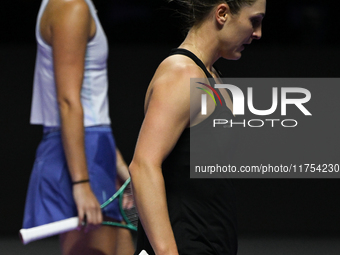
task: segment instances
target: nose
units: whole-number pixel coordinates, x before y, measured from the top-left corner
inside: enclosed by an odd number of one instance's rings
[[[262,29],[260,25],[259,27],[255,28],[252,34],[252,38],[255,39],[259,40],[260,38],[261,40],[262,34]]]

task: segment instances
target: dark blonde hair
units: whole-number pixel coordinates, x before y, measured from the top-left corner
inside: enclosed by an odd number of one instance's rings
[[[213,9],[215,7],[219,4],[226,3],[229,7],[232,14],[237,14],[243,6],[248,5],[250,6],[256,2],[256,0],[168,0],[168,2],[177,2],[180,6],[184,7],[184,13],[182,13],[186,20],[187,24],[187,30],[194,26],[200,25],[205,19]]]

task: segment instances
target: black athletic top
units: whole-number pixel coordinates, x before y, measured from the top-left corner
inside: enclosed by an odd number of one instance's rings
[[[163,163],[162,167],[165,184],[167,201],[170,220],[178,249],[180,255],[233,255],[237,253],[237,232],[235,196],[231,179],[190,179],[190,153],[201,153],[208,156],[201,158],[200,162],[194,162],[200,165],[217,163],[226,165],[230,163],[232,153],[235,147],[236,134],[233,128],[221,127],[217,129],[212,127],[212,119],[230,119],[235,118],[226,105],[220,92],[216,90],[222,100],[222,105],[217,104],[214,111],[210,116],[200,123],[184,130],[173,150]],[[150,255],[155,254],[140,223],[138,230],[136,255],[143,249]],[[173,49],[170,55],[181,54],[189,57],[203,70],[208,78],[213,78],[204,65],[193,53],[184,49]],[[190,147],[190,138],[192,142]]]

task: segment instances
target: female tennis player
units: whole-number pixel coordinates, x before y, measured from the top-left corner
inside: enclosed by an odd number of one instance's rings
[[[230,179],[190,179],[190,150],[204,151],[205,141],[214,141],[215,146],[225,152],[222,160],[229,159],[234,147],[233,129],[229,128],[217,134],[212,127],[212,118],[233,119],[231,98],[226,90],[215,89],[222,100],[221,104],[215,105],[212,99],[207,101],[207,115],[201,115],[201,89],[190,89],[190,78],[213,78],[217,81],[220,76],[213,64],[220,58],[235,60],[240,59],[244,46],[261,37],[261,26],[266,7],[266,0],[177,0],[188,7],[188,15],[192,20],[186,38],[178,48],[171,51],[171,55],[160,64],[153,77],[146,94],[145,105],[145,118],[141,128],[133,159],[129,167],[136,202],[141,223],[138,230],[137,248],[136,255],[143,249],[150,254],[213,255],[237,254],[237,233],[234,190]],[[194,140],[196,146],[190,148],[190,139]]]
[[[103,220],[122,222],[117,200],[108,206],[102,212],[99,206],[116,192],[116,180],[123,182],[129,178],[127,167],[115,144],[111,130],[107,94],[108,89],[107,68],[108,47],[107,40],[91,0],[42,0],[36,24],[37,52],[31,113],[31,124],[44,125],[44,136],[38,148],[27,194],[23,228],[29,228],[79,215],[80,229],[82,222],[87,222],[84,231],[72,231],[62,234],[60,239],[63,254],[131,254],[134,249],[129,231],[108,226],[100,226]]]

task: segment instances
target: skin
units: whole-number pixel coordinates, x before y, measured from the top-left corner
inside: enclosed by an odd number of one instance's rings
[[[133,159],[129,167],[132,180],[135,198],[141,222],[155,253],[159,255],[168,254],[178,254],[176,243],[169,219],[167,206],[165,189],[161,166],[163,161],[173,149],[184,129],[199,123],[205,118],[199,114],[201,92],[197,89],[190,92],[190,78],[204,78],[205,74],[192,60],[185,56],[179,55],[174,55],[165,59],[157,69],[147,91],[145,103],[145,118],[141,128]],[[259,0],[249,7],[245,5],[237,15],[232,15],[227,4],[220,4],[213,9],[205,21],[198,27],[193,27],[180,47],[190,50],[201,59],[213,77],[219,78],[212,65],[221,57],[228,59],[240,59],[244,44],[249,44],[252,40],[261,38],[261,24],[265,11],[265,0]],[[232,103],[226,91],[220,90],[228,107],[232,110]],[[212,109],[205,117],[209,116],[214,109],[214,103],[208,98],[208,109]],[[191,105],[192,111],[190,111],[190,99],[193,104]]]
[[[96,30],[95,22],[92,17],[88,6],[84,0],[50,0],[42,16],[40,27],[41,34],[46,43],[52,47],[53,53],[53,60],[58,103],[60,112],[62,140],[66,158],[71,178],[73,182],[89,178],[87,169],[84,144],[84,129],[83,120],[84,118],[80,95],[83,79],[86,47],[89,40],[94,37]],[[127,239],[129,233],[118,230],[114,227],[100,226],[103,219],[99,204],[91,189],[90,182],[78,184],[73,186],[73,196],[77,207],[80,224],[84,219],[85,214],[87,224],[83,231],[72,231],[61,235],[61,243],[63,254],[132,254],[133,248],[132,240],[130,234],[130,243],[120,247],[128,253],[115,252],[117,248],[114,241],[121,232]],[[122,183],[129,177],[127,166],[117,148],[117,173]]]

